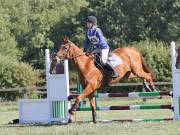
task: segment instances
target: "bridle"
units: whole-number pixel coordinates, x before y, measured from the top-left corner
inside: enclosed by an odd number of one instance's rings
[[[64,45],[61,46],[64,47],[66,45],[67,46],[68,44],[68,48],[66,48],[63,50],[67,53],[66,54],[58,56],[56,52],[56,55],[61,61],[64,61],[66,59],[70,60],[84,55],[86,54],[84,53],[74,56],[70,56],[71,46],[73,46],[69,43],[67,43]],[[70,57],[68,57],[69,54]]]
[[[70,43],[65,43],[67,44],[62,45],[60,49],[60,50],[63,49],[63,53],[59,55],[58,56],[58,52],[54,52],[51,56],[52,56],[51,59],[55,62],[54,65],[55,66],[57,64],[61,64],[59,63],[64,64],[64,60],[71,60],[81,56],[83,56],[87,54],[83,52],[82,54],[79,54],[75,56],[72,56],[71,52],[72,46]],[[53,66],[52,69],[54,68]]]

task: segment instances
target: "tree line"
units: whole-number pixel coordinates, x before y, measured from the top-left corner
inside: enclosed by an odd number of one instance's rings
[[[39,85],[43,84],[42,80],[44,73],[44,51],[47,47],[52,51],[56,51],[61,43],[61,38],[65,35],[70,37],[73,42],[81,47],[84,38],[85,30],[85,20],[88,15],[95,15],[98,20],[98,24],[101,28],[106,38],[112,49],[129,45],[134,46],[144,51],[143,55],[150,65],[160,77],[157,79],[160,80],[170,78],[170,70],[168,46],[169,42],[172,40],[179,42],[180,40],[180,4],[179,0],[131,0],[85,0],[25,0],[27,1],[19,0],[0,0],[0,72],[0,88],[25,86],[38,84]],[[152,49],[154,53],[150,52],[148,46],[156,49]],[[157,50],[161,50],[162,52],[158,54]],[[161,64],[159,64],[159,60],[162,60]]]

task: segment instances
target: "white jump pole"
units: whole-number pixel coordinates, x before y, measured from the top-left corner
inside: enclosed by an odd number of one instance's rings
[[[70,106],[70,104],[67,98],[69,95],[69,75],[68,60],[65,60],[62,68],[64,69],[64,73],[60,74],[50,74],[50,62],[51,64],[50,58],[49,51],[47,48],[45,51],[46,53],[46,57],[45,55],[46,61],[46,76],[47,94],[47,99],[51,101],[51,114],[52,119],[56,120],[56,119],[58,120],[59,118],[67,122],[68,120],[68,110]]]
[[[176,65],[175,67],[177,54],[176,51],[176,45],[174,41],[172,41],[171,44],[171,63],[172,61],[171,65],[172,63],[171,69],[172,67],[172,74],[173,90],[173,99],[174,115],[174,120],[180,119],[180,69],[176,69]]]

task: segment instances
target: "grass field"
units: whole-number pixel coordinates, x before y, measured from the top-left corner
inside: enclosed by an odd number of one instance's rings
[[[41,125],[37,126],[33,125],[8,125],[7,123],[11,120],[18,117],[18,108],[16,102],[10,103],[11,102],[5,103],[0,103],[0,135],[180,135],[180,131],[179,124],[180,126],[180,121],[172,121],[150,122],[132,122],[134,123],[126,122],[122,123],[118,122],[106,123],[99,123],[95,124],[89,123],[74,123],[66,125]],[[173,112],[169,110],[134,110],[128,111],[97,111],[98,116],[98,120],[111,119],[116,119],[137,118],[154,118],[171,117],[173,116]],[[123,105],[144,104],[141,99],[132,98],[127,100],[122,98],[118,100],[105,100],[99,101],[100,105]],[[91,120],[91,112],[76,112],[76,121],[83,120]],[[165,98],[161,99],[147,99],[146,104],[154,103],[171,104],[171,98]]]

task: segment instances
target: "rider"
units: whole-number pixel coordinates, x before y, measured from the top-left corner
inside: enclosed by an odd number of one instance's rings
[[[85,40],[83,44],[84,50],[82,51],[86,52],[88,47],[90,43],[93,45],[93,49],[92,53],[100,53],[101,60],[103,65],[108,67],[108,68],[112,69],[113,75],[114,78],[119,77],[119,75],[115,70],[109,61],[107,61],[108,57],[109,50],[109,46],[106,41],[100,28],[97,27],[97,18],[94,16],[88,16],[86,20],[86,25],[87,29],[85,37]]]

